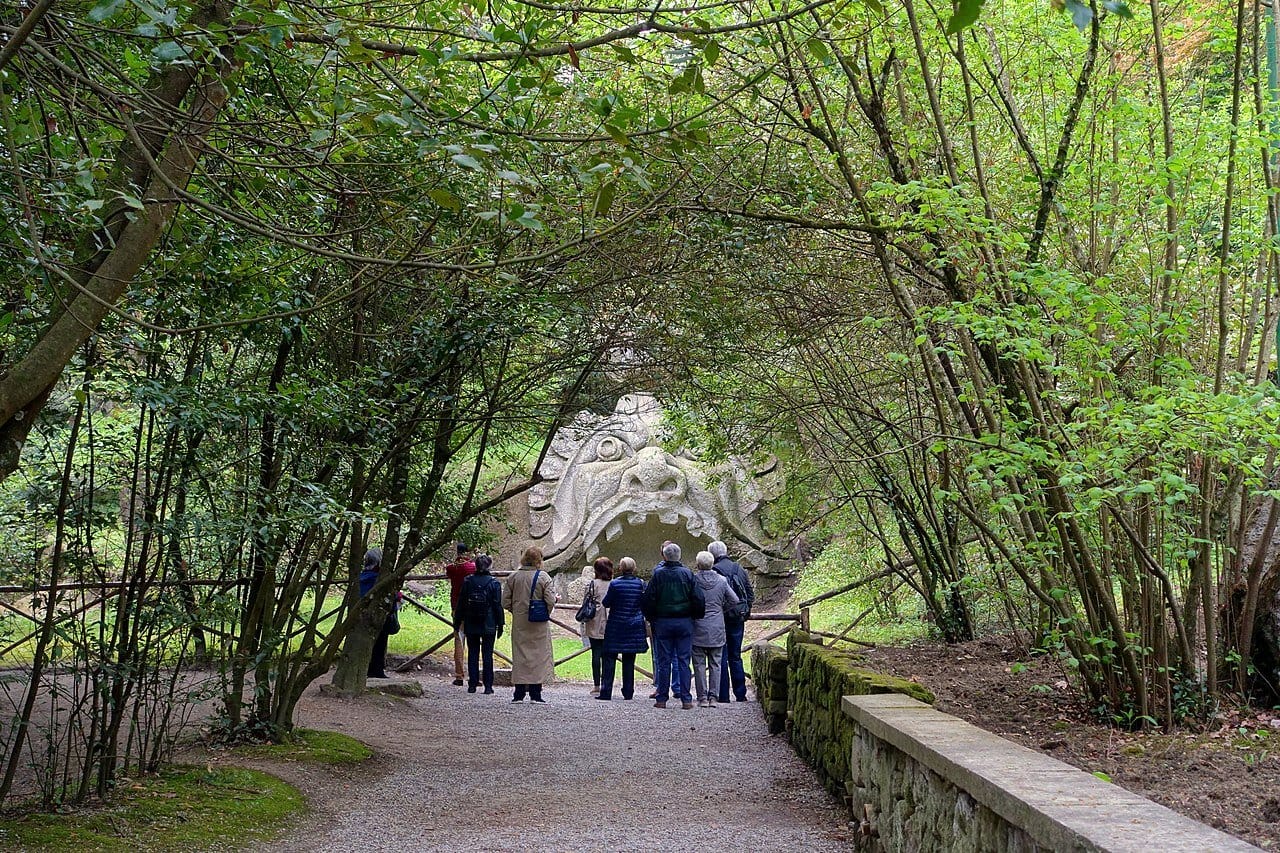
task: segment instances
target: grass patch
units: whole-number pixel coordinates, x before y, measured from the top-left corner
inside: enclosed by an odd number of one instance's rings
[[[894,583],[890,580],[866,586],[814,605],[810,611],[811,626],[816,630],[839,634],[867,610],[871,611],[849,634],[854,639],[879,644],[894,645],[928,636],[930,624],[922,619],[924,605],[908,590],[900,589],[895,593],[890,593]],[[872,552],[847,542],[837,542],[829,545],[818,558],[804,570],[788,604],[789,609],[797,603],[871,574],[883,568]]]
[[[353,764],[369,759],[373,754],[372,750],[362,742],[347,735],[336,732],[297,728],[287,742],[279,744],[255,744],[236,746],[233,751],[237,755],[254,758],[327,764]]]
[[[305,809],[304,796],[294,787],[265,773],[239,768],[220,768],[212,771],[193,767],[175,767],[156,776],[124,784],[107,805],[60,814],[42,813],[0,817],[0,848],[9,850],[184,851],[222,846],[233,848],[249,847],[274,837]]]

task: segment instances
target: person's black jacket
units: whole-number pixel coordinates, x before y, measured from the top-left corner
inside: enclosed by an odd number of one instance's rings
[[[713,568],[726,579],[739,598],[739,604],[734,608],[725,612],[725,624],[736,624],[744,622],[751,612],[755,597],[753,588],[749,575],[740,564],[732,560],[727,555],[719,558],[715,561]]]
[[[454,616],[455,628],[461,628],[464,634],[471,636],[500,633],[505,623],[503,610],[501,605],[502,587],[501,582],[491,574],[478,572],[465,578],[460,591],[457,611]],[[476,602],[483,598],[483,607]]]
[[[664,561],[655,568],[641,600],[641,608],[645,616],[650,622],[660,618],[701,618],[705,613],[705,598],[691,571],[679,561]]]

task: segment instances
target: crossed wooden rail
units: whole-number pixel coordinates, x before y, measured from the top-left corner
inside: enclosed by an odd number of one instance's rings
[[[782,621],[783,626],[763,637],[759,641],[770,641],[786,633],[796,624],[813,635],[864,647],[874,647],[873,643],[853,639],[847,635],[872,612],[871,607],[864,611],[840,634],[817,631],[810,627],[809,613],[812,605],[851,591],[902,569],[913,561],[903,560],[889,568],[801,602],[796,613],[751,614],[748,619],[761,622]],[[75,609],[70,615],[82,613],[103,604],[128,584],[124,581],[102,581],[59,584],[55,587],[44,585],[0,585],[0,593],[32,593],[95,591],[100,593],[100,597]],[[448,626],[449,630],[445,637],[397,668],[396,672],[407,672],[428,656],[449,643],[453,637],[452,620],[408,593],[404,593],[404,600],[417,609]],[[226,580],[190,579],[175,581],[160,581],[146,585],[148,589],[175,587],[216,586],[231,588],[244,579]],[[0,649],[0,660],[37,635],[39,628]],[[0,607],[37,625],[40,619],[0,600]],[[448,579],[445,574],[408,575],[407,581],[435,581]],[[588,651],[590,647],[583,647],[553,662],[556,668]],[[578,628],[552,617],[551,622],[572,636],[581,636]],[[572,604],[556,604],[555,610],[577,610]],[[510,658],[495,650],[494,655],[510,666]],[[496,577],[505,577],[512,572],[493,572]],[[652,673],[636,667],[645,677],[652,677]]]

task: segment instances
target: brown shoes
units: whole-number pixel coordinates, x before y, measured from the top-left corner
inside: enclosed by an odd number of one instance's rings
[[[654,706],[655,708],[666,709],[667,705],[666,701],[655,701]]]

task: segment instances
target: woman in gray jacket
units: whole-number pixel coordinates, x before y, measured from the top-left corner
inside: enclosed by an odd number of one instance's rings
[[[698,707],[717,707],[715,695],[720,681],[721,656],[726,640],[724,617],[725,610],[738,604],[739,598],[730,587],[726,579],[713,569],[714,557],[707,551],[701,551],[696,556],[695,581],[703,592],[706,603],[705,613],[702,618],[694,620],[692,661],[694,682]]]

